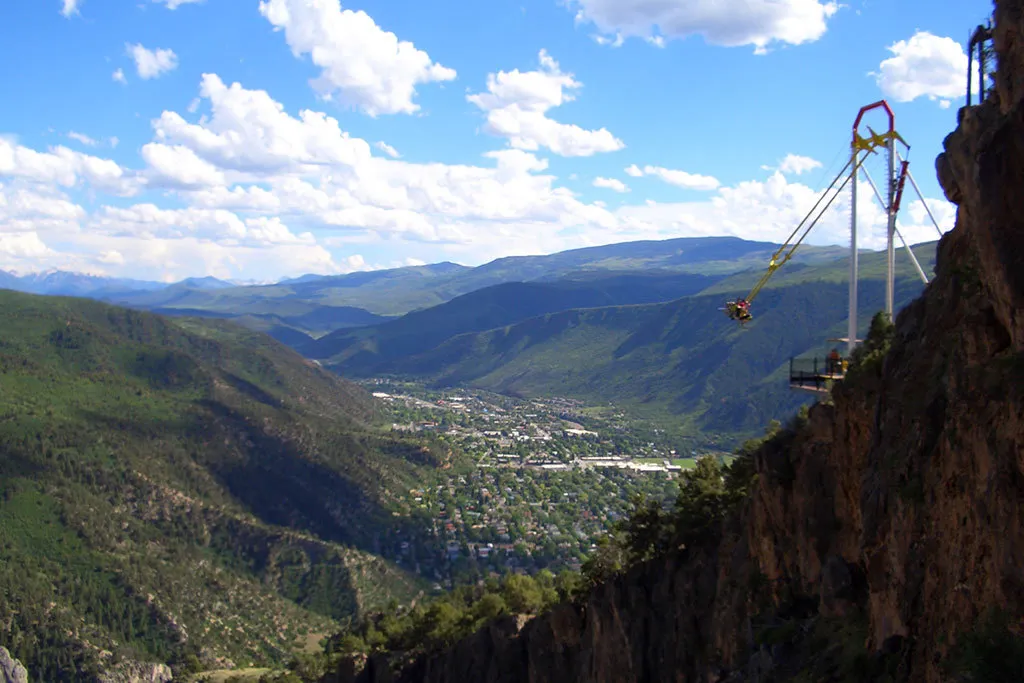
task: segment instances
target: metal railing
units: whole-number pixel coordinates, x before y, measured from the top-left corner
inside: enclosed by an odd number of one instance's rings
[[[790,384],[795,387],[825,389],[831,381],[843,379],[847,365],[846,359],[835,360],[827,358],[790,358]]]

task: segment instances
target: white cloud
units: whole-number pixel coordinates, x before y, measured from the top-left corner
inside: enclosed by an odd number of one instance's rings
[[[827,22],[839,8],[838,3],[811,0],[571,0],[568,6],[576,8],[577,23],[593,23],[603,34],[614,34],[616,42],[629,37],[645,38],[657,46],[663,45],[665,39],[683,38],[701,34],[708,43],[729,47],[753,45],[758,52],[764,52],[769,45],[776,42],[797,45],[819,39],[827,31]]]
[[[131,174],[126,172],[115,162],[75,151],[59,145],[46,152],[40,152],[0,138],[0,175],[40,183],[72,187],[82,179],[99,190],[125,196],[137,193],[140,181]]]
[[[73,15],[79,13],[78,8],[79,0],[63,0],[63,4],[61,13],[64,17],[69,18]]]
[[[790,182],[777,170],[765,181],[744,181],[732,187],[722,187],[709,201],[670,203],[649,202],[645,205],[621,207],[615,215],[626,228],[633,229],[633,239],[656,239],[679,235],[696,236],[731,235],[747,239],[782,242],[790,235],[818,199],[819,191],[797,182]],[[866,182],[862,181],[858,197],[859,246],[870,249],[884,249],[886,217]],[[849,244],[849,188],[845,188],[806,239],[806,244]],[[938,235],[919,202],[906,197],[901,211],[899,228],[909,243],[936,240]],[[952,229],[955,218],[956,207],[943,200],[930,200],[929,204],[944,232]]]
[[[616,34],[614,39],[602,35],[596,34],[591,37],[600,45],[616,48],[621,47],[624,43],[624,37],[620,34]]]
[[[126,78],[124,74],[123,69],[119,68],[113,72],[112,77],[113,80],[120,83],[125,84],[127,83]]]
[[[67,134],[67,137],[87,146],[95,146],[99,143],[94,139],[84,134],[72,131]]]
[[[153,0],[153,2],[164,4],[169,10],[174,10],[183,5],[201,2],[204,0]]]
[[[244,89],[238,82],[229,87],[215,74],[203,74],[200,93],[212,105],[212,116],[197,124],[188,123],[178,113],[166,111],[152,123],[159,142],[175,143],[189,148],[200,158],[222,170],[263,176],[301,170],[304,165],[314,170],[333,165],[350,167],[371,157],[370,145],[363,140],[350,137],[341,130],[337,120],[322,113],[302,110],[297,120],[285,113],[282,105],[272,99],[265,91]]]
[[[259,11],[278,30],[284,30],[287,43],[296,57],[309,54],[314,64],[322,69],[320,76],[311,83],[317,91],[372,115],[402,113],[412,114],[420,109],[414,100],[416,85],[453,80],[457,76],[454,70],[433,62],[427,53],[407,41],[400,41],[395,34],[381,29],[369,15],[362,11],[342,10],[339,0],[267,0],[260,2]]]
[[[960,43],[948,37],[939,37],[925,31],[918,31],[910,39],[897,41],[887,49],[894,55],[880,63],[878,72],[873,74],[884,96],[898,102],[909,102],[923,96],[949,107],[948,101],[965,96],[965,77],[969,60]]]
[[[715,177],[690,173],[683,171],[648,165],[641,170],[635,164],[626,169],[627,174],[636,177],[644,175],[657,177],[667,183],[686,189],[707,191],[717,189],[721,184]]]
[[[388,144],[382,141],[375,142],[375,146],[389,156],[393,158],[398,158],[401,156],[395,148]]]
[[[124,265],[125,261],[124,257],[118,250],[108,250],[100,253],[96,260],[101,263],[113,265]]]
[[[821,162],[806,156],[797,155],[790,153],[781,161],[778,170],[785,174],[791,174],[800,175],[806,172],[822,167]]]
[[[150,185],[181,189],[200,189],[212,186],[219,186],[225,183],[225,175],[212,164],[202,159],[191,149],[182,145],[167,145],[159,143],[148,143],[142,147],[141,155],[149,168],[148,180]]]
[[[598,177],[594,179],[593,184],[596,187],[614,190],[615,191],[621,193],[629,192],[629,188],[620,180],[610,178]]]
[[[243,219],[234,213],[223,209],[201,209],[192,207],[184,209],[163,209],[147,202],[126,208],[106,206],[90,220],[89,227],[92,232],[101,233],[117,237],[138,237],[150,239],[179,239],[187,237],[227,245],[242,245],[253,248],[272,247],[293,244],[315,245],[315,238],[308,232],[296,235],[277,217],[255,217]]]
[[[543,50],[539,52],[540,70],[527,72],[516,70],[487,75],[487,92],[466,96],[468,100],[487,113],[487,131],[495,135],[508,138],[511,147],[531,151],[544,147],[561,156],[590,156],[597,153],[615,151],[623,148],[625,144],[606,129],[588,130],[576,125],[561,123],[547,117],[547,111],[573,99],[573,91],[582,86],[571,74],[561,72],[558,63]]]
[[[411,163],[377,153],[371,143],[347,134],[336,119],[316,111],[289,113],[266,92],[223,82],[217,75],[203,75],[199,91],[209,112],[193,123],[168,110],[152,121],[153,139],[141,149],[143,169],[123,169],[114,162],[60,147],[38,152],[0,138],[0,239],[0,267],[60,267],[158,279],[202,275],[265,280],[311,272],[340,272],[422,260],[473,263],[505,255],[539,253],[627,240],[727,234],[756,239],[785,239],[817,197],[816,191],[777,172],[767,179],[723,187],[713,178],[654,166],[625,168],[628,177],[649,175],[710,192],[706,200],[668,204],[649,202],[610,211],[603,201],[584,202],[550,173],[548,160],[518,146],[488,152],[473,164]],[[488,97],[506,96],[515,102],[559,101],[564,85],[543,80],[507,81]],[[130,205],[99,201],[99,208],[87,212],[61,192],[70,187],[127,194],[147,188],[165,190],[171,205],[154,192]],[[812,235],[810,243],[846,243],[847,217],[840,200]],[[922,211],[904,202],[905,235],[913,241],[934,239],[934,230],[921,220]],[[950,222],[954,214],[946,202],[932,205],[939,219]],[[865,191],[864,220],[882,215]],[[861,243],[874,247],[881,231],[866,231]],[[615,179],[599,178],[593,183],[615,189]],[[787,157],[780,166],[797,168],[802,165]]]
[[[178,64],[178,57],[171,49],[159,48],[151,51],[140,44],[128,44],[126,48],[129,54],[135,62],[137,73],[144,80],[155,78],[176,68]]]

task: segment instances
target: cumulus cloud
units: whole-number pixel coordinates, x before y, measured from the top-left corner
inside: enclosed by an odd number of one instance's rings
[[[880,63],[878,72],[873,73],[879,87],[886,97],[898,102],[909,102],[921,97],[940,102],[940,106],[948,107],[950,101],[965,95],[965,76],[968,64],[968,58],[960,43],[948,37],[940,37],[925,31],[919,31],[907,40],[900,40],[887,48],[894,55]]]
[[[611,210],[601,201],[586,202],[559,182],[538,152],[515,145],[486,153],[473,164],[413,163],[375,152],[373,144],[344,132],[337,120],[317,111],[289,112],[268,93],[205,74],[198,89],[208,112],[193,124],[171,110],[152,120],[153,140],[141,147],[141,169],[128,170],[109,160],[57,146],[40,152],[0,138],[0,267],[59,267],[140,277],[177,279],[192,275],[268,280],[310,272],[341,272],[403,262],[408,259],[473,263],[505,255],[539,253],[627,240],[729,234],[756,239],[784,239],[817,198],[817,191],[785,176],[782,166],[796,173],[810,162],[787,157],[768,179],[722,187],[715,178],[653,166],[630,165],[624,172],[632,178],[648,175],[710,193],[704,200],[666,204],[652,202]],[[482,95],[518,102],[561,101],[564,83],[513,79]],[[169,201],[152,192],[129,204],[101,200],[88,212],[63,193],[68,188],[84,188],[107,194],[162,190]],[[813,243],[845,243],[848,222],[840,200],[809,240]],[[934,239],[934,230],[922,221],[923,212],[905,200],[902,229],[911,241]],[[939,219],[951,223],[954,210],[938,199],[932,207]],[[866,192],[862,216],[884,217]],[[873,247],[884,232],[866,230],[861,242]],[[619,191],[619,181],[601,177],[593,184]],[[539,73],[557,72],[553,62]]]
[[[601,188],[608,189],[621,193],[629,192],[629,188],[621,181],[617,179],[601,177],[596,177],[593,182],[593,186]]]
[[[486,130],[491,134],[507,138],[513,148],[534,151],[544,147],[561,156],[582,157],[621,149],[626,145],[606,129],[588,130],[576,125],[557,122],[546,115],[549,110],[573,99],[573,92],[582,86],[571,74],[562,72],[558,64],[544,49],[539,52],[540,70],[521,73],[518,69],[508,72],[502,71],[488,75],[487,92],[468,95],[466,99],[487,113]]]
[[[626,226],[631,226],[638,238],[656,239],[672,235],[702,236],[731,235],[747,239],[783,242],[815,204],[821,192],[798,182],[791,182],[778,170],[765,181],[745,181],[731,187],[723,187],[707,201],[662,203],[649,201],[644,205],[625,206],[616,211],[616,216]],[[882,249],[886,242],[886,216],[866,183],[861,181],[858,197],[859,244],[865,249]],[[834,202],[807,238],[807,244],[849,244],[850,193],[848,187]],[[910,244],[935,240],[939,236],[919,203],[907,196],[902,207],[899,229]],[[955,207],[944,200],[930,200],[929,205],[944,232],[952,229],[955,218]]]
[[[116,82],[126,84],[127,82],[126,78],[124,74],[123,69],[119,68],[114,71],[112,75],[112,79]]]
[[[192,124],[175,112],[166,111],[152,123],[159,142],[177,144],[191,149],[195,155],[220,169],[263,176],[298,170],[303,166],[322,167],[332,165],[353,166],[372,157],[367,141],[351,137],[341,130],[337,120],[322,113],[303,110],[296,119],[287,114],[281,104],[273,100],[266,91],[245,89],[237,82],[228,87],[216,74],[203,74],[200,93],[212,106],[212,115],[200,123]]]
[[[398,158],[401,156],[396,149],[392,146],[382,141],[375,142],[375,146],[389,156],[393,158]]]
[[[626,169],[626,173],[634,177],[649,176],[655,176],[667,183],[686,189],[708,191],[718,188],[721,184],[715,177],[690,173],[684,171],[648,165],[641,169],[634,164]]]
[[[296,57],[308,54],[322,72],[311,84],[318,92],[371,115],[403,113],[410,114],[420,109],[413,100],[417,86],[425,83],[449,81],[456,78],[456,71],[432,61],[428,54],[407,41],[400,41],[396,35],[380,28],[370,16],[362,11],[343,10],[338,0],[266,0],[259,3],[259,11],[276,29],[284,31],[286,41]]]
[[[576,22],[594,24],[604,35],[615,35],[614,39],[604,38],[612,44],[620,44],[624,38],[642,37],[658,47],[666,41],[700,34],[710,44],[731,47],[751,45],[759,52],[764,52],[773,42],[797,45],[817,40],[826,32],[828,20],[838,11],[839,3],[816,0],[654,0],[571,0],[568,5],[576,9]]]
[[[80,143],[87,146],[95,146],[99,143],[94,139],[84,134],[73,131],[67,133],[67,137]]]
[[[64,17],[69,18],[73,15],[79,13],[78,8],[79,0],[63,0],[61,13]]]
[[[152,50],[146,48],[140,44],[129,44],[125,46],[135,63],[137,72],[140,78],[146,80],[155,78],[176,68],[178,64],[178,57],[171,49],[159,48]],[[119,80],[117,76],[115,71],[115,80]]]
[[[822,167],[821,162],[806,156],[797,155],[790,153],[780,162],[778,169],[781,173],[800,175],[806,172]]]
[[[6,176],[39,183],[46,183],[69,187],[76,185],[80,181],[85,181],[98,190],[124,196],[135,194],[139,188],[139,181],[134,175],[126,172],[116,162],[78,152],[62,146],[53,147],[47,152],[40,152],[0,138],[0,176]]]

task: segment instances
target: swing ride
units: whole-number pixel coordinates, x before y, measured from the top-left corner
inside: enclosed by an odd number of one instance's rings
[[[730,319],[739,322],[742,328],[753,320],[751,304],[776,272],[790,260],[835,200],[850,186],[851,207],[849,298],[847,337],[828,341],[846,342],[847,358],[857,344],[857,281],[858,275],[857,224],[857,203],[858,179],[863,178],[872,189],[887,216],[887,269],[885,311],[892,320],[895,276],[895,258],[894,237],[899,236],[921,280],[927,285],[928,279],[907,242],[897,228],[896,220],[906,181],[910,181],[941,237],[942,233],[909,170],[909,161],[896,150],[898,142],[909,157],[909,146],[896,130],[893,112],[885,99],[860,108],[853,125],[850,158],[787,239],[770,258],[767,270],[745,297],[727,301],[722,309]],[[795,358],[790,364],[790,383],[793,388],[821,391],[845,374],[846,363],[835,348],[831,356],[820,364],[817,358],[807,367],[798,366]],[[883,198],[864,165],[865,160],[884,149],[887,165],[887,199]],[[888,129],[880,134],[865,125],[868,135],[861,135],[860,128],[866,113],[882,108],[888,118]]]

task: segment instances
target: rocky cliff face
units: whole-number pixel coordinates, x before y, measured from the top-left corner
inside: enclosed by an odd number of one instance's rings
[[[566,606],[524,624],[509,618],[442,653],[415,661],[394,679],[382,661],[370,661],[358,680],[443,683],[696,681],[785,680],[819,666],[813,680],[835,680],[848,673],[866,680],[951,681],[943,663],[988,608],[1003,608],[1018,636],[1024,626],[1024,166],[1024,0],[996,0],[994,43],[999,56],[996,93],[981,105],[960,111],[958,129],[947,138],[935,166],[946,196],[959,207],[956,228],[939,242],[936,278],[919,299],[897,316],[895,338],[884,361],[835,389],[830,403],[817,405],[798,431],[768,444],[755,456],[759,477],[745,509],[728,523],[717,543],[652,561],[595,590],[583,606]]]
[[[4,647],[0,647],[0,683],[28,683],[28,678],[26,670],[20,661],[12,658],[8,650]]]

